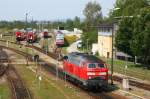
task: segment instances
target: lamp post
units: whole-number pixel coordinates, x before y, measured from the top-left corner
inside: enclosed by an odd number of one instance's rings
[[[111,67],[111,84],[113,84],[113,69],[114,61],[113,63],[114,59],[114,54],[113,56],[114,50],[114,46],[113,48],[114,42],[114,25],[113,23],[112,32],[112,54]],[[120,16],[118,17],[114,17],[114,19],[118,19],[127,18],[133,18],[133,16]],[[125,88],[128,88],[128,79],[123,79],[123,87],[125,84]],[[125,76],[127,72],[127,58],[126,56],[126,60],[125,71]],[[113,11],[120,10],[120,8],[114,8]],[[138,15],[138,17],[139,17],[139,16]]]
[[[111,51],[112,49],[111,60],[111,85],[113,85],[113,72],[114,60],[114,54],[113,56],[114,52],[114,48],[113,50],[114,46],[114,23],[112,26],[112,46]],[[113,11],[119,10],[121,8],[114,8]]]
[[[114,54],[113,56],[114,52],[114,23],[112,26],[112,46],[111,50],[112,50],[111,63],[111,85],[113,85],[113,73],[114,61]],[[121,10],[120,9],[120,8],[114,8],[113,11]]]
[[[26,29],[27,27],[27,21],[28,13],[24,14],[26,15],[26,20],[25,18],[26,22]]]

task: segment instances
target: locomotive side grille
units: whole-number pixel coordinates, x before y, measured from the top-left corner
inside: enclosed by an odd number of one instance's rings
[[[100,75],[107,75],[107,73],[105,72],[100,72]]]
[[[87,73],[88,77],[90,75],[96,75],[96,73],[94,72],[89,72]]]
[[[107,75],[107,73],[105,72],[89,72],[87,73],[88,77],[90,75]]]

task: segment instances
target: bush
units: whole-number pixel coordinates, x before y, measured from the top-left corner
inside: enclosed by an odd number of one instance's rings
[[[74,35],[72,36],[65,36],[65,45],[68,46],[75,42],[78,38],[76,38],[78,37]]]
[[[98,51],[96,51],[95,55],[99,57],[100,56]]]

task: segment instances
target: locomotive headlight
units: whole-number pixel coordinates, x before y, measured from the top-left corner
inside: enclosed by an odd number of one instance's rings
[[[93,77],[89,76],[89,80],[90,79]]]
[[[108,73],[104,72],[100,72],[100,75],[106,75]]]

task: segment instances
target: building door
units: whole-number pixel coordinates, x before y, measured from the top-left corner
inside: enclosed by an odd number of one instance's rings
[[[109,58],[110,54],[111,53],[107,52],[107,58]]]

